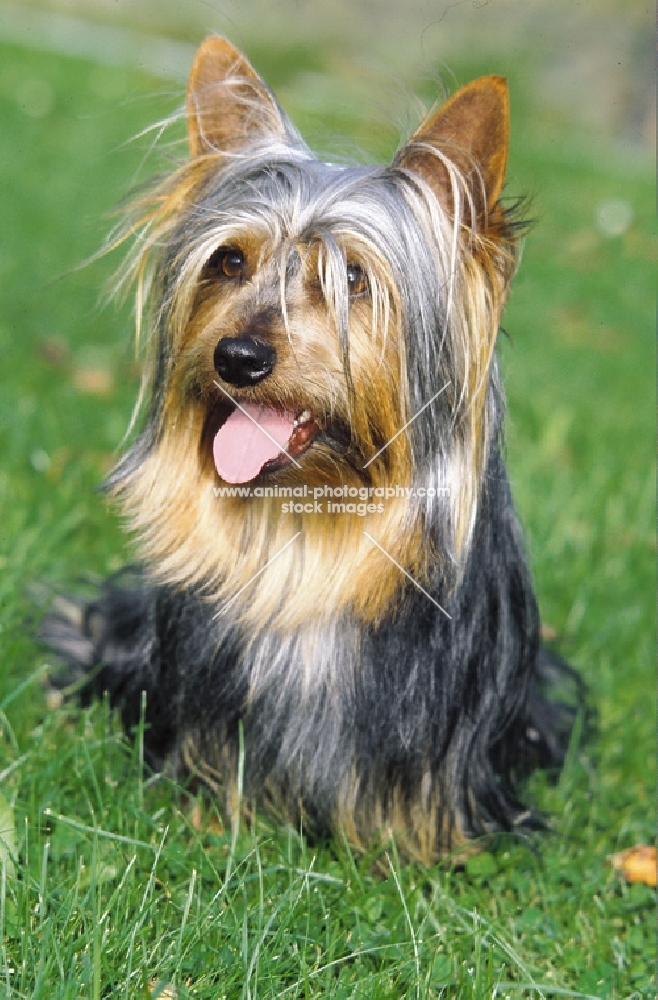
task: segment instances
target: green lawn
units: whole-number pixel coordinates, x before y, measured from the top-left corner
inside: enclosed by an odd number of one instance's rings
[[[152,138],[126,141],[178,105],[182,96],[156,81],[78,61],[3,46],[0,56],[2,235],[0,246],[0,346],[2,351],[0,521],[2,528],[0,727],[0,824],[17,864],[4,851],[0,892],[0,996],[40,998],[161,997],[417,998],[654,997],[654,892],[640,885],[628,887],[605,865],[608,854],[654,836],[654,510],[652,189],[650,167],[536,116],[522,99],[521,69],[511,81],[515,111],[510,193],[533,191],[536,220],[505,319],[510,339],[502,348],[509,398],[509,456],[516,497],[524,519],[544,618],[587,681],[600,716],[600,733],[585,755],[574,753],[557,788],[535,779],[532,793],[554,817],[554,832],[531,845],[504,841],[459,871],[398,866],[393,846],[376,871],[370,858],[355,857],[340,843],[307,844],[296,833],[263,824],[234,838],[205,797],[194,798],[140,768],[140,746],[126,743],[105,707],[48,709],[42,684],[45,658],[31,639],[32,584],[46,580],[65,587],[87,571],[107,573],[129,558],[130,545],[96,491],[126,427],[138,382],[130,346],[130,311],[97,306],[115,259],[77,267],[101,245],[111,209],[139,175]],[[292,57],[284,50],[251,54],[272,85],[285,84],[289,110],[296,112]],[[359,121],[334,114],[328,105],[299,123],[317,135],[324,120],[359,143]],[[617,236],[596,222],[602,206],[621,199],[634,220]],[[460,80],[493,67],[453,66]],[[392,152],[390,135],[376,139],[381,156]]]

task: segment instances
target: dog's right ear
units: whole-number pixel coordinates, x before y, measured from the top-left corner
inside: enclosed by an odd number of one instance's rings
[[[255,71],[245,56],[225,39],[217,36],[209,36],[201,45],[196,53],[188,84],[186,103],[189,145],[192,157],[212,153],[235,151],[251,140],[257,139],[260,134],[264,140],[283,136],[285,132],[282,113],[272,93]]]
[[[401,167],[419,177],[428,184],[450,215],[454,210],[454,182],[448,163],[452,165],[461,176],[468,190],[475,216],[485,222],[495,209],[503,186],[509,143],[509,95],[505,79],[498,76],[486,76],[469,83],[458,91],[441,107],[425,119],[406,145],[396,155],[394,166]]]

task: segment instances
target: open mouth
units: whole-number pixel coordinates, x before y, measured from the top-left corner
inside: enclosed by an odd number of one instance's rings
[[[259,475],[273,472],[296,460],[308,449],[321,429],[309,410],[305,409],[296,412],[279,410],[264,404],[257,404],[245,401],[233,407],[229,405],[218,408],[211,417],[212,451],[214,464],[218,475],[227,483],[247,483]]]

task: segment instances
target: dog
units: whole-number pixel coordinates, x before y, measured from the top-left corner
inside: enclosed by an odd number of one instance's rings
[[[385,167],[323,162],[314,156],[249,61],[224,38],[206,38],[194,59],[186,97],[189,159],[135,197],[114,243],[134,238],[118,283],[137,282],[138,328],[148,331],[144,391],[147,411],[141,431],[106,483],[136,536],[139,564],[110,578],[90,600],[60,599],[42,619],[41,637],[83,682],[83,697],[106,691],[129,731],[143,720],[145,750],[151,766],[202,779],[232,817],[253,805],[314,833],[340,833],[360,850],[394,836],[402,856],[428,864],[495,833],[535,831],[545,821],[524,799],[523,782],[532,769],[561,767],[578,707],[576,675],[555,653],[541,647],[538,610],[503,459],[504,400],[495,345],[525,226],[522,203],[502,200],[509,136],[508,90],[504,78],[490,75],[470,83],[428,115]]]

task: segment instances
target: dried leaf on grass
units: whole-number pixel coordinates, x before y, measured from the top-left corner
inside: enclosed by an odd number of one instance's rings
[[[609,856],[608,860],[612,867],[629,882],[639,882],[651,886],[657,886],[657,858],[655,846],[641,845],[636,846]]]

